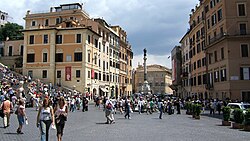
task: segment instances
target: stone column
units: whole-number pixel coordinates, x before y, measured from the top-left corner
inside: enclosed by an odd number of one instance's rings
[[[144,51],[144,59],[143,57],[144,61],[144,81],[147,81],[147,67],[146,62],[147,58],[146,55],[147,51],[146,48],[142,51]]]

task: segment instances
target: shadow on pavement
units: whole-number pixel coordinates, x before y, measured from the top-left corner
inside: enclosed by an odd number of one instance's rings
[[[218,115],[220,114],[212,114],[206,113],[202,113],[201,116],[205,116],[213,118],[222,119],[223,119],[223,114]]]
[[[14,135],[18,135],[18,133],[5,133],[3,134]]]
[[[100,123],[95,123],[97,124],[101,124],[99,125],[103,124],[106,124],[106,122],[102,122]]]

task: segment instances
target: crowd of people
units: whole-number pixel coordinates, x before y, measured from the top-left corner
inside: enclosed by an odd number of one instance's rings
[[[33,81],[31,77],[24,76],[11,71],[5,66],[1,64],[0,67],[0,114],[3,119],[3,124],[4,128],[8,128],[10,125],[10,116],[15,115],[19,124],[16,130],[17,134],[23,134],[23,126],[28,123],[28,117],[25,109],[28,107],[34,107],[38,111],[37,116],[37,127],[39,128],[41,135],[41,141],[48,141],[49,131],[50,125],[57,130],[57,137],[58,141],[61,141],[65,124],[67,120],[68,111],[68,107],[70,107],[73,113],[77,106],[79,107],[79,101],[80,93],[74,92],[74,96],[71,92],[61,91],[56,89],[50,84],[46,84],[42,82],[38,79]]]
[[[199,99],[195,96],[186,98],[187,99],[182,99],[174,97],[163,96],[152,96],[134,95],[132,96],[116,98],[110,98],[102,96],[95,96],[94,101],[95,99],[95,106],[99,108],[100,109],[102,105],[107,119],[107,124],[109,124],[114,123],[115,119],[114,118],[114,114],[118,113],[123,114],[126,119],[131,119],[131,115],[134,111],[138,111],[139,114],[146,113],[147,115],[152,113],[155,112],[159,113],[159,118],[162,119],[162,114],[166,114],[170,115],[175,114],[181,114],[181,109],[186,109],[186,105],[188,102],[193,103],[200,103],[202,113],[205,113],[205,110],[209,110],[210,115],[214,115],[214,114],[218,113],[219,116],[222,112],[223,107],[227,106],[228,103],[233,102],[239,102],[237,101],[232,101],[229,99],[224,100],[224,101],[217,99]]]
[[[57,130],[57,137],[58,141],[62,140],[63,133],[66,121],[68,116],[68,112],[75,112],[79,110],[83,112],[88,111],[89,103],[89,97],[77,91],[64,91],[52,85],[51,83],[47,84],[42,82],[38,79],[34,80],[29,76],[24,76],[11,71],[6,67],[0,64],[0,116],[2,116],[4,128],[10,127],[10,115],[16,115],[19,125],[16,132],[19,134],[23,134],[23,126],[28,123],[28,119],[25,108],[30,107],[34,107],[37,111],[37,122],[36,124],[40,131],[41,135],[41,141],[48,141],[49,133],[49,128],[52,127]],[[221,101],[217,99],[205,100],[192,97],[186,99],[182,99],[174,97],[165,97],[154,95],[149,96],[147,95],[136,95],[120,97],[119,98],[100,96],[96,94],[93,98],[95,105],[98,109],[103,109],[106,120],[106,124],[115,124],[115,118],[114,114],[121,113],[119,114],[124,114],[124,118],[131,119],[131,113],[137,110],[139,114],[145,113],[147,115],[155,112],[159,113],[159,118],[162,119],[162,114],[181,114],[181,109],[184,109],[187,102],[197,102],[201,103],[203,113],[206,109],[210,109],[210,114],[215,114],[215,112],[221,113],[223,106],[226,106],[229,101]]]
[[[174,114],[175,108],[178,114],[182,113],[181,112],[181,108],[185,108],[183,107],[183,103],[184,102],[179,99],[169,98],[163,98],[155,96],[126,96],[115,99],[114,97],[112,98],[101,96],[94,96],[95,106],[99,108],[103,107],[107,121],[106,123],[114,123],[114,118],[113,114],[115,114],[119,112],[120,114],[124,114],[125,119],[131,119],[131,115],[134,111],[138,111],[140,115],[142,113],[151,114],[154,112],[159,112],[159,118],[162,119],[162,113],[168,113],[169,115]]]

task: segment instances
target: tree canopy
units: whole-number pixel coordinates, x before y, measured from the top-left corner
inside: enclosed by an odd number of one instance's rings
[[[2,27],[0,29],[0,41],[6,41],[7,37],[10,40],[16,40],[23,39],[23,35],[21,31],[23,28],[23,26],[19,25],[16,23],[8,23],[6,24]]]

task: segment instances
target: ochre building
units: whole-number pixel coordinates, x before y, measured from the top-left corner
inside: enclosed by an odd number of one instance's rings
[[[33,13],[29,10],[25,16],[24,45],[23,74],[28,75],[35,79],[38,78],[45,82],[50,82],[56,85],[65,87],[79,91],[87,94],[117,97],[124,95],[128,95],[132,93],[132,86],[130,81],[122,81],[130,79],[129,71],[133,67],[128,63],[133,57],[132,49],[127,40],[126,32],[119,26],[111,26],[102,19],[92,19],[84,10],[82,5],[77,3],[66,4],[50,8],[50,11],[43,13]],[[124,72],[124,79],[121,74],[122,70],[128,70],[128,72]],[[121,62],[126,61],[123,69],[121,67]],[[122,41],[124,41],[125,45],[121,45]],[[126,57],[121,58],[121,54]],[[125,32],[125,35],[121,32]]]
[[[200,3],[195,8],[191,10],[190,19],[190,29],[180,41],[182,49],[182,85],[184,89],[182,90],[186,97],[196,95],[203,99],[216,98],[224,100],[228,98],[235,100],[237,99],[243,101],[250,101],[250,53],[249,49],[250,39],[250,21],[250,9],[249,7],[250,1],[246,0],[200,0]]]

